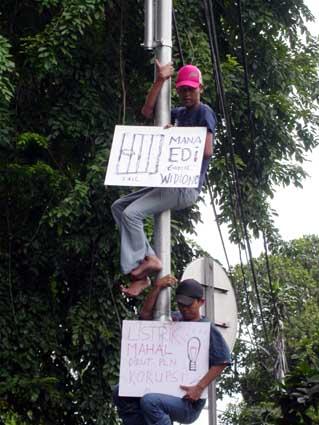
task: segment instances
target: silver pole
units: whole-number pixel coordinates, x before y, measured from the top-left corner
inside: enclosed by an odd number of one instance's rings
[[[156,45],[155,56],[161,64],[165,64],[171,62],[172,54],[172,0],[157,0],[155,3],[155,41]],[[171,252],[170,245],[171,241],[170,226],[170,210],[167,210],[155,217],[155,250],[162,262],[163,267],[159,277],[169,274],[171,270]],[[166,80],[159,95],[156,106],[155,115],[155,125],[159,126],[163,126],[170,123],[171,95],[171,80]],[[159,320],[163,321],[171,319],[171,293],[170,288],[161,291],[157,301],[154,313],[154,320]]]
[[[144,40],[143,47],[150,50],[154,48],[154,0],[144,0],[144,14],[145,18],[144,33]]]
[[[214,263],[207,257],[205,257],[204,266],[204,272],[205,294],[205,314],[212,323],[215,323],[214,300]],[[217,425],[217,408],[216,389],[216,385],[215,381],[209,385],[208,390],[208,413],[209,425]]]

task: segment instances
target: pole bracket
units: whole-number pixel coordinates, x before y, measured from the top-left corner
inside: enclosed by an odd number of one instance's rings
[[[172,49],[173,46],[171,41],[170,40],[166,40],[162,39],[163,40],[154,40],[152,44],[153,45],[146,45],[145,43],[141,43],[141,45],[144,49],[148,50],[152,50],[158,47],[168,47]]]
[[[168,40],[163,39],[159,40],[155,40],[155,43],[156,47],[167,47],[171,48],[173,47],[172,44],[172,40]]]

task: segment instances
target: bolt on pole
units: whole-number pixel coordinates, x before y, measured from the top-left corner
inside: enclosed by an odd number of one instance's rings
[[[171,62],[172,54],[172,0],[145,0],[145,25],[149,25],[145,32],[144,48],[151,49],[150,35],[154,34],[154,39],[153,46],[155,49],[155,57],[162,65]],[[162,270],[158,278],[170,273],[171,257],[170,209],[156,216],[155,217],[155,231],[154,235],[155,241],[155,250],[162,262]],[[158,98],[155,113],[155,125],[160,126],[164,126],[170,123],[171,97],[171,79],[165,81]],[[168,288],[160,292],[154,312],[154,320],[161,320],[159,321],[171,320],[171,290]]]

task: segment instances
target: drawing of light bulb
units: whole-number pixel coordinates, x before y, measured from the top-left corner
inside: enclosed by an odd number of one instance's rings
[[[187,352],[189,361],[189,370],[192,371],[196,371],[197,367],[197,360],[201,345],[201,340],[197,337],[193,337],[188,340],[187,348]]]

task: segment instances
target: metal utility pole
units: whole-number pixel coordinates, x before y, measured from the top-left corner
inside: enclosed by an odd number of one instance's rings
[[[145,0],[145,34],[144,48],[155,48],[155,57],[162,65],[171,62],[172,54],[172,0]],[[171,210],[167,210],[155,217],[155,250],[162,263],[163,268],[159,276],[160,277],[170,273],[171,255],[170,211]],[[164,126],[170,122],[171,96],[171,79],[165,81],[158,98],[155,113],[155,125],[160,126]],[[168,288],[162,291],[158,297],[153,319],[163,321],[171,319],[171,290]],[[154,33],[153,44],[151,40]]]
[[[206,286],[205,289],[205,301],[206,299],[205,308],[205,314],[213,324],[215,321],[214,295],[214,264],[210,258],[204,258],[204,281]],[[217,407],[216,388],[216,384],[214,380],[208,387],[208,413],[209,425],[217,425]]]

